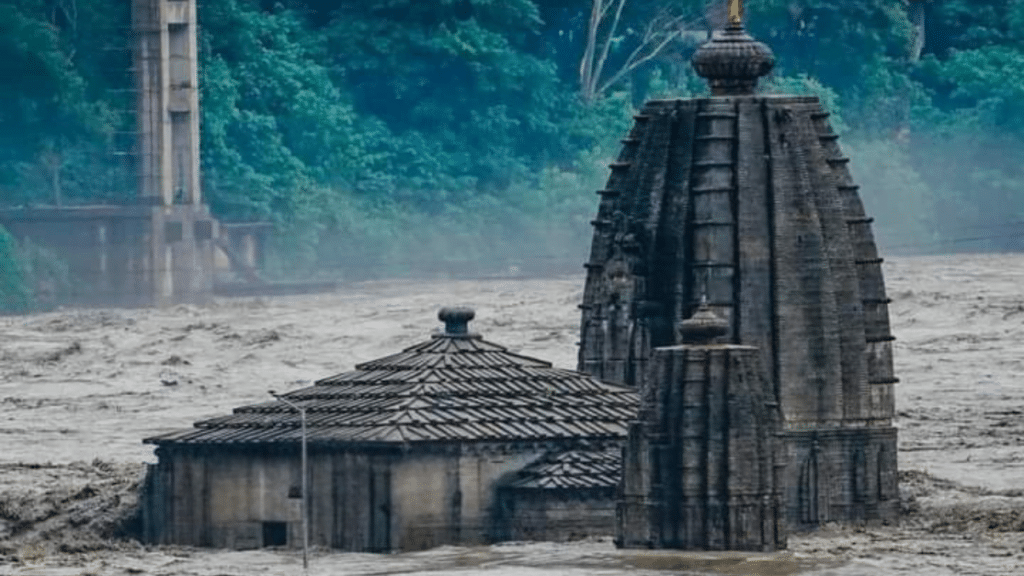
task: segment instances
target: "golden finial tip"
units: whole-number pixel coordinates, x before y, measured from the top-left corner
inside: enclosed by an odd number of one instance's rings
[[[742,25],[743,19],[743,7],[742,0],[729,0],[728,15],[728,20],[730,25]]]

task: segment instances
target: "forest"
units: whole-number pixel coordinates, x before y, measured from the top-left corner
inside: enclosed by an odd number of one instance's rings
[[[566,263],[577,267],[584,259],[597,196],[635,109],[650,98],[703,96],[707,88],[688,66],[691,54],[724,19],[722,0],[200,0],[200,70],[203,191],[216,217],[223,221],[269,221],[276,229],[268,272],[280,276],[361,278],[462,270],[549,270]],[[928,252],[1020,249],[1024,216],[1024,0],[748,0],[747,29],[773,48],[778,62],[764,92],[815,94],[824,100],[848,154],[884,252]],[[72,205],[123,200],[134,195],[133,177],[124,160],[134,126],[128,3],[123,0],[0,0],[0,206]],[[38,247],[19,246],[0,228],[0,298],[8,309],[26,307],[33,273],[60,265]]]

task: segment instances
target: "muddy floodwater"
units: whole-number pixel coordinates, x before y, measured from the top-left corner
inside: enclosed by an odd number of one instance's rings
[[[478,311],[470,328],[516,352],[547,359],[560,367],[574,368],[583,275],[544,279],[392,281],[355,284],[330,295],[220,300],[208,307],[181,306],[162,310],[68,310],[30,316],[0,318],[0,575],[281,575],[301,573],[301,553],[293,550],[224,551],[177,547],[147,547],[125,537],[145,462],[155,462],[151,449],[139,440],[269,398],[267,391],[296,388],[423,340],[439,326],[436,310],[445,304],[468,304]],[[617,550],[608,538],[569,543],[511,543],[482,547],[447,547],[415,553],[376,555],[313,550],[309,574],[609,575],[632,574],[985,575],[1024,574],[1024,255],[955,256],[890,258],[885,267],[895,341],[902,519],[897,525],[858,527],[830,525],[814,533],[791,534],[789,550],[774,554],[695,553]]]

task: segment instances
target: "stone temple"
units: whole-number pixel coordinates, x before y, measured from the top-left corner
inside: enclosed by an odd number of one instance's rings
[[[782,465],[779,406],[760,366],[758,348],[716,342],[729,331],[728,323],[702,304],[692,318],[680,323],[679,336],[684,345],[654,349],[645,382],[637,422],[631,423],[623,455],[622,478],[616,514],[616,545],[629,548],[666,548],[716,550],[772,551],[786,547],[787,528],[779,478]]]
[[[312,545],[359,552],[409,551],[444,545],[472,545],[505,540],[568,540],[609,534],[613,530],[622,443],[628,422],[637,416],[637,395],[634,389],[607,384],[579,372],[555,368],[547,362],[517,354],[467,329],[475,311],[457,306],[439,311],[445,330],[399,352],[355,366],[353,370],[318,380],[313,386],[289,392],[272,401],[237,408],[230,414],[198,421],[193,428],[167,432],[144,440],[157,446],[158,463],[150,466],[140,497],[143,541],[150,543],[249,549],[267,546],[294,546],[303,541],[303,486],[300,447],[304,429],[308,437],[308,539]],[[295,407],[301,407],[309,418],[305,426]]]
[[[787,522],[792,528],[811,527],[830,521],[892,520],[898,515],[896,431],[892,424],[894,376],[886,291],[872,230],[829,119],[817,98],[754,94],[755,84],[775,63],[770,49],[744,33],[741,19],[733,16],[728,27],[699,49],[692,60],[698,73],[710,81],[712,97],[648,102],[636,119],[601,196],[583,297],[579,370],[605,381],[643,388],[660,385],[649,381],[655,349],[683,344],[674,328],[703,302],[727,324],[720,343],[756,348],[770,397],[777,398],[783,421],[780,484]],[[690,425],[682,416],[676,428]]]

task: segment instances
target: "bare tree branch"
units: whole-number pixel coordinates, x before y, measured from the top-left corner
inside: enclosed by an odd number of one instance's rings
[[[669,44],[680,37],[688,24],[684,18],[680,16],[673,17],[664,12],[659,17],[649,23],[646,27],[640,43],[631,53],[622,67],[599,87],[596,93],[600,94],[607,90],[628,74],[650,60],[660,55]]]
[[[909,61],[914,62],[919,61],[926,41],[926,20],[923,0],[910,0],[908,8],[908,16],[914,28],[914,37],[910,48]]]
[[[618,39],[618,30],[627,0],[592,0],[591,15],[588,23],[587,40],[580,66],[580,88],[582,97],[587,101],[594,100],[639,67],[662,54],[672,42],[680,38],[685,30],[698,26],[706,17],[701,17],[688,21],[683,16],[673,15],[668,9],[662,9],[645,26],[636,46],[622,65],[607,78],[603,79],[610,56],[612,46]],[[719,0],[710,4],[722,4]]]
[[[587,40],[580,66],[580,75],[581,87],[586,95],[593,70],[594,60],[594,52],[596,48],[598,30],[601,20],[606,13],[611,0],[607,4],[602,0],[592,0],[592,6],[591,15],[588,24],[588,29]]]
[[[615,16],[605,38],[600,58],[597,62],[596,69],[590,79],[590,84],[588,88],[588,93],[592,96],[599,93],[596,89],[597,84],[603,72],[610,50],[611,45],[621,17],[625,4],[625,0],[619,0]]]

